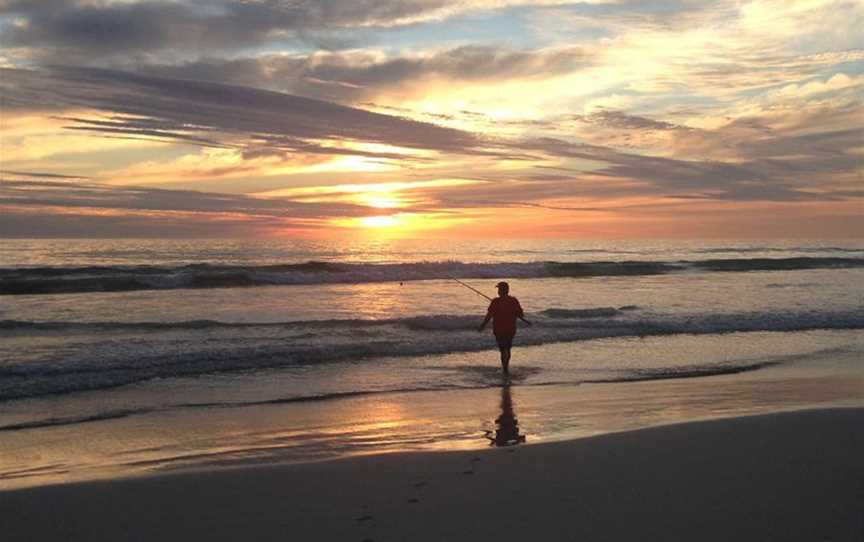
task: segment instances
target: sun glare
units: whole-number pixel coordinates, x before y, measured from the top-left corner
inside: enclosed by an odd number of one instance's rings
[[[404,205],[396,195],[392,194],[366,193],[353,198],[356,203],[376,208],[387,209],[401,207]]]
[[[365,227],[372,228],[392,227],[400,224],[400,220],[398,217],[391,215],[383,215],[377,216],[364,217],[360,219],[360,224]]]
[[[352,230],[363,235],[394,237],[416,236],[466,223],[469,219],[451,216],[446,213],[421,213],[400,212],[388,215],[377,215],[334,220],[331,225],[342,228],[348,231]]]

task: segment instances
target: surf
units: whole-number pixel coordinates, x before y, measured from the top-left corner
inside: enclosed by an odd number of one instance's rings
[[[665,261],[615,261],[561,262],[557,261],[478,263],[454,261],[402,263],[352,263],[311,261],[295,264],[260,265],[196,264],[172,266],[127,265],[63,267],[22,267],[0,268],[0,295],[7,296],[187,289],[244,288],[259,286],[345,284],[455,279],[498,279],[503,277],[521,279],[555,278],[632,277],[694,272],[709,273],[723,272],[780,271],[864,268],[864,258],[846,257],[790,257],[786,258],[743,258]]]

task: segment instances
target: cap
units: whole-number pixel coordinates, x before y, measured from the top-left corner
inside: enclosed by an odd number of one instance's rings
[[[496,288],[502,288],[500,287],[509,288],[509,284],[506,282],[503,281],[496,284]]]

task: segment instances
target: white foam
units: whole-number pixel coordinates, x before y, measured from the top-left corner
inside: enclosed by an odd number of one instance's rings
[[[402,318],[381,321],[342,320],[253,324],[231,324],[212,321],[124,324],[73,324],[82,340],[32,353],[24,361],[0,360],[0,400],[120,385],[155,378],[324,363],[351,359],[373,364],[377,358],[468,352],[495,347],[490,337],[476,333],[477,316],[452,314]],[[528,316],[536,325],[519,330],[518,344],[533,345],[614,337],[766,331],[799,331],[815,329],[864,329],[864,310],[819,312],[809,311],[774,313],[756,311],[716,314],[695,313],[659,314],[644,310],[606,309],[563,309]],[[64,327],[64,322],[2,322],[0,334],[17,337],[29,326],[28,335],[55,334]]]

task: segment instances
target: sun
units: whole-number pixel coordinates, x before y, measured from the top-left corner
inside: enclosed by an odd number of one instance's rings
[[[468,222],[470,219],[455,217],[447,213],[436,212],[428,213],[397,212],[393,214],[380,214],[371,216],[337,219],[330,223],[337,227],[356,231],[362,234],[371,235],[377,238],[383,236],[414,236],[424,232],[450,227]]]

